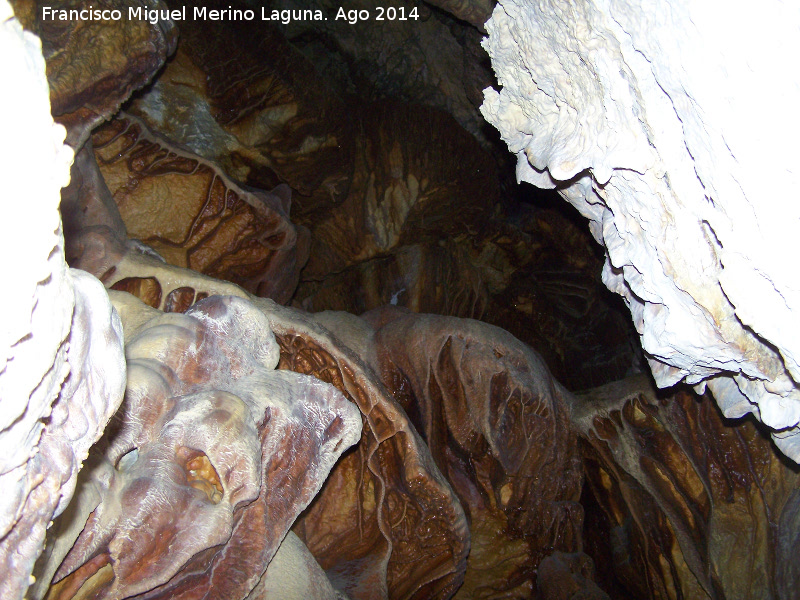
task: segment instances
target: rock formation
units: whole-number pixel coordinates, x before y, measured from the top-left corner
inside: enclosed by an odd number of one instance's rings
[[[133,91],[147,84],[169,55],[174,52],[177,39],[177,30],[172,21],[164,19],[154,26],[146,20],[128,19],[112,20],[104,19],[61,19],[45,18],[40,9],[44,4],[36,0],[14,0],[13,5],[17,17],[24,26],[42,39],[42,52],[46,61],[52,113],[56,120],[67,128],[67,143],[75,150],[80,149],[94,128],[115,114]],[[119,9],[127,16],[128,7],[148,9],[164,9],[162,0],[107,0],[102,3],[102,8],[108,10]],[[81,0],[67,0],[58,4],[61,10],[95,8]]]
[[[603,281],[626,300],[657,383],[664,387],[683,381],[703,390],[707,384],[728,418],[752,413],[772,429],[774,442],[790,457],[800,462],[800,374],[797,311],[800,301],[791,263],[800,208],[783,198],[799,181],[779,141],[792,138],[800,126],[794,115],[800,91],[776,66],[798,46],[799,8],[772,1],[754,21],[750,12],[674,0],[662,11],[645,2],[535,3],[522,0],[501,0],[487,26],[490,35],[485,44],[502,89],[487,89],[482,111],[518,157],[517,178],[541,187],[554,187],[589,220],[592,234],[607,249]],[[764,115],[757,127],[745,126],[755,114]],[[764,97],[776,99],[767,111],[761,109]]]
[[[410,57],[428,70],[372,50],[409,37],[404,24],[387,25],[383,41],[371,30],[301,24],[156,19],[58,23],[42,18],[35,0],[14,0],[24,33],[4,2],[0,14],[4,77],[19,84],[20,95],[2,97],[4,191],[13,199],[0,226],[13,286],[0,341],[0,482],[8,492],[0,504],[0,594],[13,599],[204,598],[231,600],[537,599],[746,598],[789,600],[800,583],[795,551],[800,539],[800,470],[777,451],[757,420],[727,421],[710,398],[684,385],[659,393],[638,369],[630,334],[598,277],[602,262],[575,216],[552,205],[553,198],[509,191],[491,137],[476,129],[474,98],[484,66],[471,62],[488,5],[481,0],[440,0],[425,7]],[[656,375],[697,384],[704,377],[729,415],[732,385],[753,399],[760,384],[791,401],[779,369],[792,369],[789,349],[755,326],[729,277],[744,254],[732,239],[740,200],[753,197],[745,176],[738,198],[729,194],[725,153],[711,169],[725,117],[701,110],[712,91],[698,84],[695,67],[676,71],[653,53],[633,4],[539,5],[503,1],[486,30],[503,91],[487,94],[486,111],[521,157],[520,177],[542,177],[591,217],[594,235],[607,244],[605,283],[622,286]],[[32,31],[42,36],[53,110],[76,157],[61,197],[64,237],[54,208],[72,156],[48,113],[44,63]],[[684,322],[688,314],[706,324],[691,331],[696,340],[715,332],[719,344],[686,346]],[[706,28],[703,13],[675,1],[669,27],[687,17]],[[707,217],[691,247],[670,246],[698,224],[698,215]],[[698,173],[687,176],[674,148],[688,149]],[[715,205],[697,212],[695,178]],[[728,151],[746,158],[740,136],[724,134]],[[346,76],[341,87],[321,77],[314,64]],[[761,397],[757,416],[772,426],[770,397]],[[652,37],[674,52],[658,22]],[[133,5],[164,10],[161,0],[139,0]],[[776,270],[762,270],[781,293]],[[105,9],[123,6],[118,0],[98,0]],[[777,439],[791,456],[791,437]]]
[[[65,510],[72,496],[81,464],[121,401],[125,375],[120,324],[100,283],[86,273],[69,269],[64,259],[64,247],[58,210],[59,188],[67,183],[72,152],[63,143],[66,131],[51,120],[40,40],[20,27],[6,1],[0,3],[0,43],[4,57],[0,75],[3,81],[13,82],[14,92],[4,93],[0,102],[2,121],[2,193],[5,208],[0,227],[0,244],[9,261],[8,278],[13,285],[4,296],[4,312],[0,338],[0,485],[4,489],[0,509],[0,596],[11,599],[22,598],[29,583],[30,573],[44,543],[45,529],[52,518]]]
[[[279,347],[263,313],[241,298],[213,296],[195,305],[184,314],[162,313],[121,292],[112,297],[125,327],[128,380],[124,403],[98,449],[95,485],[100,502],[84,503],[84,513],[69,515],[74,522],[85,523],[66,556],[50,555],[49,562],[56,567],[49,598],[117,598],[138,595],[148,598],[194,598],[200,588],[219,598],[245,598],[259,582],[292,523],[318,492],[335,461],[359,436],[361,425],[357,409],[332,386],[310,376],[274,369],[279,359]]]
[[[797,592],[788,588],[796,562],[790,549],[799,531],[789,524],[796,513],[800,469],[786,467],[786,459],[777,453],[767,437],[758,431],[752,419],[733,427],[723,419],[709,397],[700,400],[686,390],[668,395],[654,392],[645,376],[641,376],[593,390],[573,402],[573,421],[580,437],[587,482],[585,505],[594,522],[587,523],[585,544],[592,557],[607,557],[599,562],[606,571],[596,578],[605,591],[645,598],[714,598],[790,598]],[[599,511],[587,508],[596,501]]]
[[[502,196],[496,158],[425,93],[410,83],[395,93],[401,97],[417,97],[428,106],[411,105],[392,99],[367,100],[333,86],[273,23],[188,21],[181,24],[181,41],[174,57],[149,91],[134,100],[128,110],[152,128],[214,163],[232,177],[261,189],[271,189],[283,182],[292,188],[291,222],[310,231],[310,259],[301,274],[293,303],[313,311],[334,309],[360,313],[392,302],[416,311],[482,319],[505,328],[546,356],[550,367],[570,389],[586,388],[613,380],[638,367],[634,350],[635,334],[622,310],[609,302],[598,276],[602,264],[589,246],[595,242],[579,226],[550,208],[532,209]],[[438,16],[418,25],[429,39],[450,35]],[[396,83],[415,79],[419,71],[400,61]],[[386,44],[375,28],[349,34]],[[128,227],[138,231],[153,226],[146,218],[139,228],[129,219]],[[425,60],[433,73],[441,52]],[[191,203],[204,203],[206,195],[198,192]],[[412,31],[405,23],[391,35]],[[335,53],[325,56],[340,67]],[[480,78],[474,85],[485,86],[488,81]],[[468,88],[471,78],[457,83]],[[234,65],[225,57],[236,55]],[[228,278],[219,270],[212,275]]]
[[[284,184],[270,192],[246,191],[230,180],[216,165],[175,147],[153,135],[143,123],[128,115],[120,114],[111,122],[98,129],[93,136],[94,153],[99,162],[99,171],[109,190],[129,236],[148,245],[169,263],[235,283],[254,293],[284,302],[290,299],[308,254],[307,230],[297,229],[289,220],[291,190]]]
[[[553,381],[539,357],[503,330],[475,321],[414,313],[392,306],[357,317],[332,311],[312,315],[254,297],[232,286],[226,290],[248,299],[263,314],[280,347],[279,368],[315,376],[335,386],[361,410],[365,424],[357,449],[338,463],[312,505],[293,525],[296,533],[324,571],[327,583],[352,598],[478,598],[501,592],[511,598],[570,598],[575,592],[590,598],[791,598],[797,575],[793,559],[800,471],[790,467],[752,423],[727,423],[709,397],[699,398],[686,389],[668,395],[655,393],[645,375],[574,396]],[[126,267],[168,289],[171,279],[201,296],[215,281],[144,257]]]

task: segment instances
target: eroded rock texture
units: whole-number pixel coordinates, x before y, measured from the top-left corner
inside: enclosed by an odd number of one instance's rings
[[[449,484],[435,464],[425,443],[374,371],[363,360],[367,339],[354,337],[357,347],[344,344],[308,315],[264,301],[258,302],[268,318],[281,346],[280,368],[312,374],[342,390],[361,410],[364,420],[361,440],[356,450],[345,457],[332,472],[319,496],[295,526],[295,530],[327,572],[333,584],[353,599],[410,598],[449,598],[462,585],[469,544],[468,524],[462,507]],[[364,323],[353,317],[350,326],[365,328]]]
[[[293,527],[336,587],[354,598],[481,598],[501,593],[510,598],[528,598],[539,584],[536,574],[541,560],[548,556],[581,554],[582,509],[578,503],[582,478],[575,437],[570,428],[564,390],[554,382],[539,358],[505,331],[474,321],[419,315],[398,309],[369,313],[363,319],[342,313],[325,312],[314,316],[264,300],[253,299],[275,333],[281,350],[280,368],[313,375],[336,386],[359,407],[365,421],[359,446],[335,466],[318,497]],[[583,568],[562,567],[562,575],[582,590],[592,589]],[[141,278],[164,279],[164,271],[147,271],[147,263],[139,264]],[[203,289],[204,281],[199,277],[192,289]]]
[[[255,588],[293,521],[312,499],[341,453],[358,440],[361,426],[358,410],[333,387],[312,377],[275,369],[280,351],[264,315],[242,298],[213,296],[182,314],[164,314],[148,307],[126,293],[113,296],[125,326],[128,381],[124,404],[102,441],[98,485],[102,491],[99,503],[73,519],[86,523],[67,554],[49,559],[58,566],[48,598],[116,598],[134,595],[144,598],[245,598]]]
[[[171,20],[160,21],[154,25],[146,20],[128,19],[128,7],[150,9],[165,9],[166,5],[160,0],[68,0],[53,4],[36,0],[14,0],[13,4],[23,26],[43,39],[43,53],[46,60],[52,113],[56,121],[68,128],[67,143],[76,150],[82,147],[94,127],[113,116],[133,91],[147,84],[169,55],[174,51],[177,40],[177,30]],[[42,6],[58,9],[119,9],[124,17],[119,20],[69,19],[43,19]]]
[[[499,130],[518,161],[517,177],[541,187],[560,187],[562,195],[589,219],[592,233],[608,252],[603,277],[607,287],[625,297],[657,383],[665,387],[680,381],[710,387],[723,412],[731,418],[751,413],[774,430],[775,443],[795,461],[800,460],[800,367],[797,359],[800,298],[794,279],[793,257],[798,253],[795,231],[800,218],[797,205],[783,201],[787,189],[797,189],[797,175],[788,154],[777,149],[800,132],[800,121],[793,116],[800,92],[794,81],[775,72],[782,57],[795,51],[800,8],[772,1],[754,21],[746,10],[732,14],[720,6],[673,0],[656,10],[647,2],[534,3],[523,0],[501,0],[487,26],[490,35],[485,44],[502,90],[487,89],[482,112]],[[743,126],[754,114],[764,117],[757,128]],[[765,110],[762,102],[767,96],[775,101]]]
[[[584,500],[590,516],[585,531],[587,549],[603,567],[597,581],[607,590],[622,598],[746,598],[781,599],[795,597],[797,584],[796,557],[790,549],[797,539],[796,511],[800,469],[789,465],[751,421],[734,425],[724,420],[709,397],[699,398],[685,390],[668,395],[655,393],[644,376],[593,390],[573,404],[574,423],[578,429],[588,484]]]
[[[102,289],[90,277],[65,270],[56,218],[47,209],[30,234],[45,270],[12,260],[12,276],[25,288],[15,296],[0,387],[12,426],[1,430],[3,500],[0,536],[0,593],[21,598],[48,521],[59,512],[27,597],[54,598],[384,599],[395,598],[794,598],[800,576],[795,558],[800,522],[799,477],[749,423],[734,427],[686,391],[658,397],[639,381],[574,397],[555,381],[537,354],[503,330],[457,316],[490,319],[541,350],[552,371],[576,389],[622,376],[635,357],[621,321],[598,289],[599,260],[574,221],[546,206],[512,205],[501,191],[495,163],[464,111],[481,68],[467,64],[477,31],[423,5],[419,28],[375,30],[329,23],[324,32],[247,23],[186,21],[177,55],[150,89],[84,143],[89,131],[154,74],[176,42],[172,23],[56,26],[38,20],[35,3],[19,1],[27,22],[47,35],[55,102],[79,150],[62,202],[67,258],[110,287],[125,328],[129,376],[125,402],[99,445],[86,457],[121,393],[120,325]],[[523,176],[549,126],[594,158],[586,164],[561,147],[545,155],[550,179],[592,172],[564,192],[603,225],[611,263],[630,252],[624,271],[638,325],[663,318],[665,332],[672,326],[651,286],[650,255],[613,242],[661,230],[665,240],[693,217],[688,209],[654,220],[651,190],[687,191],[687,178],[660,154],[664,141],[686,144],[712,201],[727,187],[710,173],[689,118],[682,139],[644,100],[679,89],[665,65],[650,64],[662,91],[641,86],[650,42],[615,34],[634,24],[625,4],[564,6],[557,25],[524,31],[523,42],[545,37],[554,48],[586,31],[600,35],[591,53],[578,45],[565,54],[541,52],[513,74],[545,74],[567,65],[541,92],[559,97],[554,106],[531,87],[519,95],[543,110],[526,112],[500,100],[499,113],[521,126],[536,120],[521,168]],[[702,298],[706,319],[736,343],[741,327],[718,290]],[[442,0],[434,4],[477,26],[486,3]],[[658,371],[691,379],[714,373],[718,343],[683,371]],[[697,301],[699,289],[665,250],[662,271]],[[723,280],[720,264],[698,252],[678,258],[699,261],[698,282]],[[515,45],[504,46],[497,24],[488,44],[496,56],[516,61]],[[311,64],[349,73],[344,87],[330,87]],[[339,308],[362,314],[306,312],[252,296],[255,292],[311,309]],[[763,371],[741,370],[766,382],[771,367],[743,345],[746,359]],[[303,259],[302,224],[310,229],[311,259],[295,292]],[[427,108],[384,99],[389,91],[420,95]],[[618,194],[643,191],[637,211],[626,214]],[[566,95],[560,85],[580,87],[582,68],[591,70],[593,88]],[[25,147],[0,162],[25,174]],[[632,133],[619,102],[650,127]],[[711,211],[705,241],[712,248],[721,222]],[[573,131],[568,104],[589,127]],[[65,167],[61,137],[54,142],[54,162]],[[679,102],[670,109],[681,119],[693,113]],[[54,180],[38,176],[32,188],[55,186]],[[9,188],[16,198],[33,193],[25,186]],[[12,221],[29,217],[11,202]],[[289,222],[289,187],[298,224]],[[508,89],[526,79],[501,80]],[[350,65],[326,61],[347,55]]]
[[[365,423],[359,445],[336,465],[320,493],[293,527],[335,588],[354,598],[530,598],[576,598],[791,598],[797,584],[794,550],[800,477],[752,425],[726,423],[714,405],[686,391],[657,397],[644,377],[575,397],[554,382],[536,355],[504,331],[475,321],[412,313],[389,307],[357,317],[332,311],[309,315],[264,299],[252,299],[277,337],[281,368],[314,375],[333,384],[360,408]],[[171,276],[198,293],[213,280],[181,270],[148,258],[127,268],[166,287]],[[269,588],[264,580],[253,594]]]
[[[292,220],[310,230],[310,257],[293,298],[295,305],[314,311],[329,309],[360,313],[392,302],[416,311],[482,319],[503,327],[541,352],[554,372],[571,389],[582,389],[623,376],[638,361],[632,345],[635,338],[621,311],[609,303],[597,275],[601,264],[587,243],[586,233],[551,209],[515,208],[501,195],[496,161],[458,122],[439,109],[391,100],[368,101],[329,86],[308,60],[274,28],[245,23],[216,23],[185,22],[176,56],[150,91],[132,103],[130,110],[154,128],[217,163],[231,175],[253,186],[269,189],[283,181],[293,188]],[[396,22],[385,29],[398,35],[404,29]]]
[[[580,551],[583,512],[578,502],[582,481],[581,468],[564,398],[565,392],[552,378],[538,356],[502,329],[470,320],[415,314],[397,308],[368,313],[363,317],[375,327],[374,346],[370,350],[383,379],[413,421],[470,516],[472,543],[465,583],[455,598],[482,598],[500,594],[508,598],[530,598],[536,585],[536,573],[541,559],[555,550],[568,553]]]
[[[261,189],[271,189],[281,182],[287,183],[299,194],[294,201],[296,214],[301,217],[309,211],[334,207],[347,195],[352,169],[354,132],[346,104],[322,84],[312,65],[270,25],[252,22],[234,23],[226,20],[209,22],[191,20],[182,24],[180,44],[175,56],[148,94],[133,104],[131,112],[144,118],[151,127],[205,158],[215,161],[232,177]]]
[[[45,70],[39,39],[29,32],[24,33],[7,2],[0,2],[0,51],[3,56],[0,78],[15,90],[0,95],[0,129],[2,133],[0,196],[3,200],[3,215],[0,219],[0,247],[8,259],[0,336],[0,488],[0,597],[20,600],[25,593],[35,561],[42,550],[47,524],[67,507],[75,488],[78,469],[119,403],[125,380],[120,324],[101,285],[93,277],[66,267],[58,210],[59,188],[67,183],[72,152],[63,144],[65,131],[50,117]]]
[[[92,139],[100,173],[112,196],[129,235],[148,245],[169,263],[238,284],[252,293],[285,302],[291,298],[307,255],[307,231],[297,229],[289,219],[291,192],[285,184],[270,192],[243,189],[228,178],[216,165],[172,145],[151,133],[145,125],[134,117],[122,114],[113,121],[96,130]]]

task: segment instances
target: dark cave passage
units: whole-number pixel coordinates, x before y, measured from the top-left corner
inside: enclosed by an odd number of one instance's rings
[[[426,9],[420,22],[391,21],[356,30],[344,21],[301,21],[287,25],[258,22],[190,22],[183,24],[177,51],[155,83],[129,103],[126,110],[144,120],[147,125],[220,165],[238,183],[268,191],[283,182],[291,187],[290,221],[311,235],[298,237],[299,272],[297,289],[280,291],[280,302],[290,293],[292,305],[312,311],[337,310],[359,314],[391,303],[417,312],[473,318],[502,327],[542,354],[555,377],[573,391],[615,381],[642,369],[637,337],[623,303],[606,289],[599,278],[604,257],[582,218],[554,192],[515,183],[513,157],[478,112],[482,88],[494,82],[487,60],[472,61],[482,54],[478,29],[438,9]],[[258,294],[231,258],[218,258],[210,265],[188,257],[176,263],[238,284]],[[135,217],[124,215],[130,233],[161,251],[164,236],[130,223]],[[232,252],[209,238],[204,249],[193,246],[193,255]],[[210,132],[195,131],[209,111],[217,123]],[[274,3],[266,8],[291,9],[291,3]],[[226,141],[232,134],[238,140],[234,148]]]

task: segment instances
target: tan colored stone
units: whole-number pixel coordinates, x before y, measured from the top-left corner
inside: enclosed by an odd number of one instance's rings
[[[130,236],[140,240],[158,252],[168,263],[238,284],[252,293],[272,297],[280,302],[286,302],[293,294],[307,251],[303,230],[299,230],[289,221],[290,192],[285,186],[270,193],[244,189],[235,184],[212,163],[172,145],[152,133],[138,119],[125,115],[100,128],[92,138],[101,173],[111,193]]]
[[[22,24],[42,38],[43,52],[46,61],[52,113],[56,120],[68,129],[67,143],[75,149],[80,149],[95,127],[115,114],[132,93],[149,82],[176,47],[178,33],[173,21],[160,19],[156,26],[146,20],[128,19],[128,7],[165,10],[167,6],[159,0],[67,0],[52,4],[34,0],[15,0],[12,4],[21,14]],[[69,19],[43,18],[41,9],[44,5],[54,9],[72,9],[119,9],[124,17],[119,20]]]
[[[711,399],[678,390],[668,395],[654,392],[647,377],[642,376],[593,390],[573,403],[573,420],[582,439],[582,449],[592,503],[597,505],[590,519],[587,514],[586,544],[598,562],[603,558],[604,572],[598,579],[607,590],[621,589],[640,598],[780,598],[776,590],[788,588],[793,558],[776,551],[777,539],[792,539],[791,523],[792,501],[800,487],[800,474],[788,467],[766,436],[749,421],[737,423],[725,420]]]

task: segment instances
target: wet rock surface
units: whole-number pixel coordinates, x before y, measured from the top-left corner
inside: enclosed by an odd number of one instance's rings
[[[253,293],[285,302],[290,298],[308,254],[307,232],[294,226],[289,219],[292,191],[284,184],[269,192],[243,189],[232,181],[214,164],[174,146],[150,132],[145,125],[133,117],[122,114],[93,133],[94,152],[99,164],[99,172],[106,184],[129,235],[150,247],[169,263],[237,284]]]
[[[145,598],[244,598],[255,588],[292,523],[317,493],[339,455],[358,440],[361,424],[356,408],[333,387],[314,378],[285,371],[274,371],[280,352],[264,315],[242,298],[213,296],[182,314],[163,314],[125,293],[113,296],[126,330],[127,388],[124,403],[96,452],[106,467],[102,472],[100,499],[57,569],[48,598],[117,598],[135,595]]]
[[[789,464],[751,420],[737,423],[724,419],[710,397],[699,397],[685,390],[670,394],[656,393],[644,376],[597,389],[579,398],[572,416],[579,432],[587,482],[584,492],[596,509],[586,531],[587,551],[596,557],[607,556],[599,585],[624,597],[673,598],[676,594],[696,598],[788,598],[786,584],[795,577],[784,549],[796,533],[794,518],[800,469]]]
[[[182,37],[176,55],[149,91],[135,100],[129,110],[155,130],[216,163],[233,178],[264,190],[283,182],[292,188],[291,221],[309,230],[309,257],[293,295],[293,304],[314,311],[330,309],[359,313],[390,303],[426,312],[480,319],[504,327],[543,354],[555,375],[571,389],[583,389],[616,379],[639,367],[633,332],[623,308],[607,294],[598,276],[603,260],[591,249],[592,240],[571,218],[560,215],[547,201],[534,197],[521,203],[502,194],[497,159],[437,103],[411,104],[393,99],[371,100],[331,86],[277,26],[224,22],[212,24],[195,21],[181,24]]]
[[[602,292],[599,257],[579,224],[544,198],[507,195],[498,161],[467,115],[481,70],[468,62],[483,4],[450,1],[419,6],[427,24],[414,32],[410,62],[373,50],[405,40],[402,28],[362,41],[365,30],[330,27],[315,39],[310,29],[228,22],[181,22],[177,51],[154,82],[118,113],[119,104],[153,77],[175,45],[175,24],[128,24],[118,32],[38,23],[35,3],[17,2],[23,21],[43,34],[54,102],[78,151],[70,187],[62,195],[66,259],[104,282],[116,308],[108,316],[111,332],[118,314],[124,327],[127,374],[126,398],[76,480],[73,473],[114,406],[81,415],[101,386],[93,375],[67,380],[31,466],[53,471],[21,507],[16,529],[0,540],[0,549],[23,549],[32,565],[50,515],[64,511],[50,529],[30,598],[291,598],[359,599],[430,598],[791,598],[800,577],[794,559],[800,510],[798,473],[753,424],[725,421],[710,402],[680,388],[657,395],[643,376],[576,395],[569,392],[620,379],[638,366],[629,324]],[[111,365],[121,348],[105,324],[86,319],[108,301],[95,281],[97,301],[84,306],[78,295],[73,319],[85,336],[70,340],[71,365]],[[5,562],[0,579],[22,590],[27,573]],[[347,72],[344,86],[330,85],[317,69]],[[436,73],[450,63],[461,78],[436,80]],[[384,81],[362,76],[378,63],[386,67]],[[415,59],[429,69],[416,81]],[[101,70],[87,66],[104,52]],[[90,53],[74,52],[91,37]],[[36,535],[21,539],[29,523]]]
[[[686,390],[658,394],[644,375],[574,396],[554,381],[538,356],[503,330],[473,320],[418,314],[393,306],[358,316],[328,311],[312,315],[262,299],[252,299],[274,330],[280,351],[279,368],[310,374],[332,384],[359,407],[365,421],[360,443],[336,465],[318,496],[293,527],[325,572],[332,585],[352,598],[488,598],[500,593],[506,597],[679,598],[789,597],[795,576],[791,551],[796,535],[796,504],[800,473],[777,454],[769,439],[751,423],[727,423],[713,403]]]

